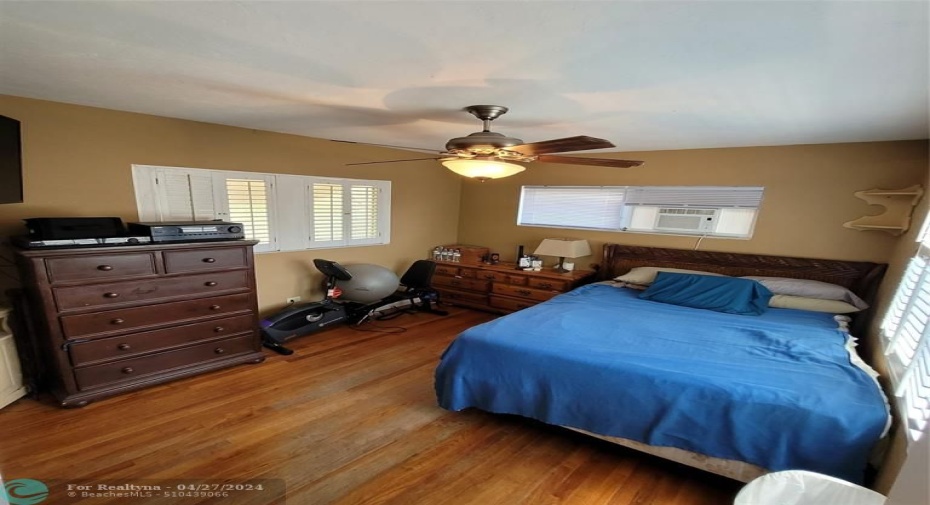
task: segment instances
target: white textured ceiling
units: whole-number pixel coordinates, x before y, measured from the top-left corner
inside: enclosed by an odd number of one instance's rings
[[[0,93],[318,137],[440,149],[448,139],[481,129],[478,121],[460,109],[470,104],[497,104],[512,108],[491,129],[529,141],[584,134],[609,139],[624,151],[928,138],[928,3],[895,1],[547,2],[496,1],[368,2],[0,2]]]

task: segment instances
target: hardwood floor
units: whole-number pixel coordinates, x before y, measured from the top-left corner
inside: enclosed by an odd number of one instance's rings
[[[437,407],[431,379],[440,354],[459,331],[492,318],[488,314],[453,308],[447,318],[428,314],[406,315],[362,328],[405,326],[404,333],[381,333],[341,327],[290,342],[297,353],[288,357],[270,353],[265,364],[244,365],[98,402],[81,409],[62,410],[47,402],[23,399],[0,411],[0,472],[5,480],[28,478],[49,482],[100,481],[148,484],[167,479],[284,479],[288,504],[516,504],[725,505],[731,502],[742,484],[564,430],[513,416],[493,415],[477,411],[450,412]],[[241,493],[226,499],[95,500],[90,503],[284,503],[265,495]],[[51,499],[45,503],[72,503]]]

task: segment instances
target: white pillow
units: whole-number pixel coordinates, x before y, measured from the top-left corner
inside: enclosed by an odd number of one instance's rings
[[[748,276],[743,278],[755,280],[761,283],[776,295],[783,295],[830,300],[842,301],[853,306],[860,311],[870,307],[867,303],[846,288],[838,285],[814,280],[777,277],[766,277]]]
[[[848,303],[841,301],[786,295],[776,295],[772,296],[769,302],[769,307],[794,309],[840,314],[858,312],[860,309]]]
[[[613,279],[615,281],[644,286],[652,284],[654,282],[658,272],[669,272],[713,276],[723,276],[725,275],[708,272],[682,269],[659,267],[634,267],[629,272]]]

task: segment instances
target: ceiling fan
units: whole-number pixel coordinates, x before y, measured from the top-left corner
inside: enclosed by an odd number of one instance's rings
[[[448,141],[443,151],[376,144],[366,144],[433,152],[439,155],[434,157],[355,163],[346,165],[362,165],[424,160],[440,160],[444,166],[461,175],[474,178],[480,181],[510,176],[523,171],[525,167],[516,163],[541,162],[621,168],[637,167],[643,165],[643,161],[563,156],[553,154],[559,153],[617,147],[607,140],[586,136],[577,136],[530,143],[489,130],[491,121],[508,112],[509,108],[496,105],[472,105],[463,109],[483,121],[483,130],[463,137],[454,138]],[[363,143],[337,140],[339,142],[358,144]]]

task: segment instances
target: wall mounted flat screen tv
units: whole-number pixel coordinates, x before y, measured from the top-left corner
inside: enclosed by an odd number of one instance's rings
[[[9,203],[23,203],[21,140],[20,121],[0,115],[0,204]]]

